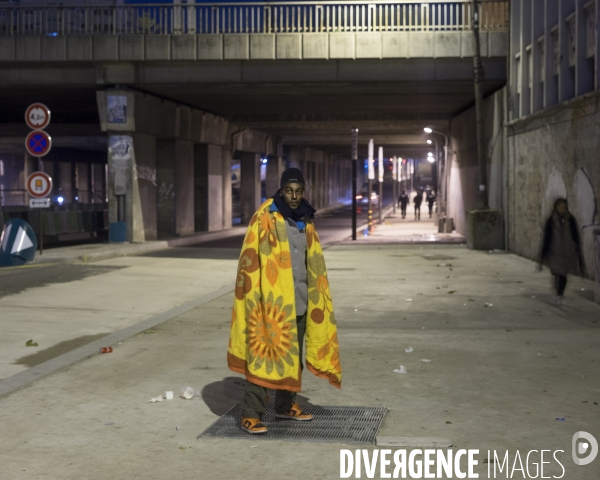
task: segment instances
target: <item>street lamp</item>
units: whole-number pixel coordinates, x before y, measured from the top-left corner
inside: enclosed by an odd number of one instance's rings
[[[444,148],[444,166],[445,170],[444,181],[444,197],[443,214],[445,218],[447,215],[447,210],[449,174],[448,157],[448,146],[449,144],[447,135],[441,132],[434,130],[430,127],[426,127],[422,130],[428,134],[434,134],[438,135],[443,136],[445,141]]]

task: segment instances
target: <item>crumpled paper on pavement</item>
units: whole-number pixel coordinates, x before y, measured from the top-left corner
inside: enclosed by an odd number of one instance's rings
[[[406,369],[403,365],[399,365],[401,366],[397,369],[393,370],[394,373],[405,374],[407,373]]]
[[[163,402],[161,401],[165,400],[162,395],[159,395],[159,396],[151,398],[149,401],[149,403]]]
[[[201,397],[200,391],[190,386],[183,386],[180,392],[180,398],[188,400],[192,399],[195,396]]]

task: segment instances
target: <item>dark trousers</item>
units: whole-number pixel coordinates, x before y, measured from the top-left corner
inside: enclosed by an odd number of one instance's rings
[[[245,388],[245,394],[242,403],[242,417],[247,418],[261,418],[265,411],[266,405],[267,388],[252,383],[247,380]],[[275,412],[281,414],[289,411],[296,396],[296,392],[292,392],[287,390],[276,390],[275,403]],[[299,358],[301,369],[303,369],[303,345],[306,326],[306,313],[296,318],[298,334]]]
[[[431,219],[433,208],[433,204],[429,204],[428,206],[429,212],[429,216]]]
[[[415,205],[415,217],[416,219],[420,219],[420,214],[421,206],[419,205]]]
[[[556,292],[558,296],[562,296],[564,293],[567,283],[567,277],[562,275],[555,275],[555,286]]]
[[[405,204],[402,204],[400,205],[402,217],[404,218],[406,215],[406,210],[407,208]]]

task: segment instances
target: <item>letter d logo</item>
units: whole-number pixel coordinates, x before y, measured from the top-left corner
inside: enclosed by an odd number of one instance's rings
[[[598,443],[592,434],[582,431],[581,431],[574,434],[572,442],[572,457],[575,464],[581,466],[590,464],[596,457],[598,453]],[[589,452],[587,457],[579,458],[577,454],[583,454]],[[581,442],[578,446],[577,441],[580,439],[588,441],[586,442]]]

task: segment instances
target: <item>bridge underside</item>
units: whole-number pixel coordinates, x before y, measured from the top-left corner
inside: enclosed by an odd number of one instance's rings
[[[361,155],[366,155],[366,145],[370,137],[386,149],[386,155],[421,156],[430,149],[424,142],[422,127],[429,125],[444,131],[450,119],[473,104],[472,59],[439,59],[274,61],[164,62],[107,62],[94,65],[87,63],[11,63],[0,70],[0,79],[4,92],[0,123],[21,122],[23,106],[44,88],[44,97],[53,113],[53,123],[89,124],[91,134],[98,119],[95,92],[113,85],[122,85],[221,116],[239,125],[282,137],[284,144],[311,147],[330,153],[348,156],[349,128],[359,127]],[[498,57],[485,59],[485,93],[489,94],[502,86],[506,79],[505,58]]]

